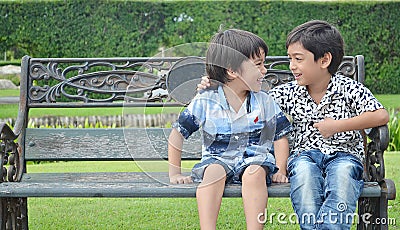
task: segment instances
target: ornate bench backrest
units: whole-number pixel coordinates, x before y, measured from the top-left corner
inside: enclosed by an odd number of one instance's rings
[[[21,91],[26,95],[26,107],[90,107],[97,106],[112,107],[130,104],[132,106],[171,106],[188,102],[195,93],[195,88],[200,78],[204,73],[204,58],[194,57],[186,57],[180,58],[174,57],[152,58],[32,58],[25,56],[22,61]],[[277,85],[292,81],[293,77],[288,68],[288,58],[284,56],[267,56],[266,61],[267,72],[263,88],[267,90]],[[362,56],[351,57],[347,55],[339,68],[339,72],[363,83],[364,77]]]

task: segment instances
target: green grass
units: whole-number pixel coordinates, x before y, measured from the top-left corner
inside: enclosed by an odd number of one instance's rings
[[[18,105],[16,104],[0,104],[0,111],[1,111],[0,115],[0,119],[11,118],[16,118],[18,114]]]
[[[99,229],[199,229],[198,224],[196,198],[72,198],[28,198],[29,228],[32,229]],[[86,162],[60,162],[28,165],[28,172],[38,172],[43,170],[52,172],[71,171],[77,170],[82,171],[96,171],[100,168],[104,171],[123,171],[140,170],[134,162],[98,162],[94,164]],[[245,229],[245,222],[242,203],[240,198],[224,198],[219,216],[217,229]],[[385,154],[386,172],[386,177],[394,180],[399,192],[400,186],[400,173],[395,162],[400,162],[400,152],[390,152]],[[268,213],[284,213],[289,217],[293,212],[289,198],[271,198],[268,202]],[[394,218],[396,222],[400,220],[400,201],[389,201],[389,218]],[[273,224],[267,222],[266,229],[299,229],[299,225],[287,224],[278,224],[276,217]],[[149,169],[155,165],[149,162],[143,162],[139,165]],[[184,162],[184,168],[191,168],[195,162]],[[152,168],[156,171],[165,170],[165,165],[161,164],[163,166]],[[389,226],[390,229],[396,229],[398,226]]]
[[[400,109],[400,94],[378,94],[380,95],[375,95],[378,100],[385,106],[385,108],[389,109],[390,108],[396,109]]]
[[[19,90],[5,89],[1,89],[0,92],[0,97],[4,97],[15,96],[19,97],[20,96],[20,92]]]

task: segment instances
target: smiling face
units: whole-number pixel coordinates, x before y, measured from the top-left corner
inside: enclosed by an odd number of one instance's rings
[[[261,89],[263,79],[267,71],[264,65],[265,59],[265,54],[264,50],[260,48],[260,56],[255,56],[250,58],[242,63],[238,72],[238,83],[243,84],[243,89],[250,91],[259,92]]]
[[[296,42],[289,45],[287,51],[290,62],[290,68],[296,80],[298,85],[307,86],[317,84],[326,78],[330,78],[331,74],[328,72],[326,60],[326,55],[314,62],[314,55],[310,51],[306,50],[300,42]]]

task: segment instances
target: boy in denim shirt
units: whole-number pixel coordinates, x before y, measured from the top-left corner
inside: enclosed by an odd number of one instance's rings
[[[263,40],[250,32],[239,30],[231,29],[216,34],[213,38],[207,51],[206,62],[207,74],[219,84],[217,88],[204,91],[197,95],[180,115],[178,120],[174,125],[169,138],[168,155],[170,165],[169,174],[171,183],[183,183],[200,182],[196,193],[201,229],[215,229],[224,189],[226,183],[242,183],[242,193],[247,229],[263,229],[263,221],[259,219],[259,214],[264,212],[267,203],[268,195],[267,185],[272,181],[271,177],[275,176],[274,180],[286,181],[286,162],[289,152],[288,141],[285,135],[293,128],[272,97],[264,92],[260,92],[263,78],[266,72],[264,64],[268,48]],[[193,166],[191,178],[181,174],[181,153],[183,138],[187,138],[201,128],[203,141],[201,162]],[[275,157],[269,152],[274,144]]]

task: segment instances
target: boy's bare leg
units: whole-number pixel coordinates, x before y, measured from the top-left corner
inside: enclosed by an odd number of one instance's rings
[[[264,220],[266,214],[265,213],[264,212],[266,207],[268,198],[268,194],[266,182],[266,172],[264,168],[260,166],[256,165],[251,165],[247,167],[242,176],[242,195],[246,220],[247,228],[248,230],[259,229],[263,229],[264,225],[261,221]],[[259,213],[264,213],[262,216],[261,217]],[[260,218],[260,222],[258,219]]]
[[[226,174],[225,170],[222,165],[216,164],[212,164],[206,168],[203,179],[198,188],[196,194],[197,199],[200,224],[201,229],[205,230],[212,229],[216,229],[216,224],[221,204],[223,192],[225,187]]]

